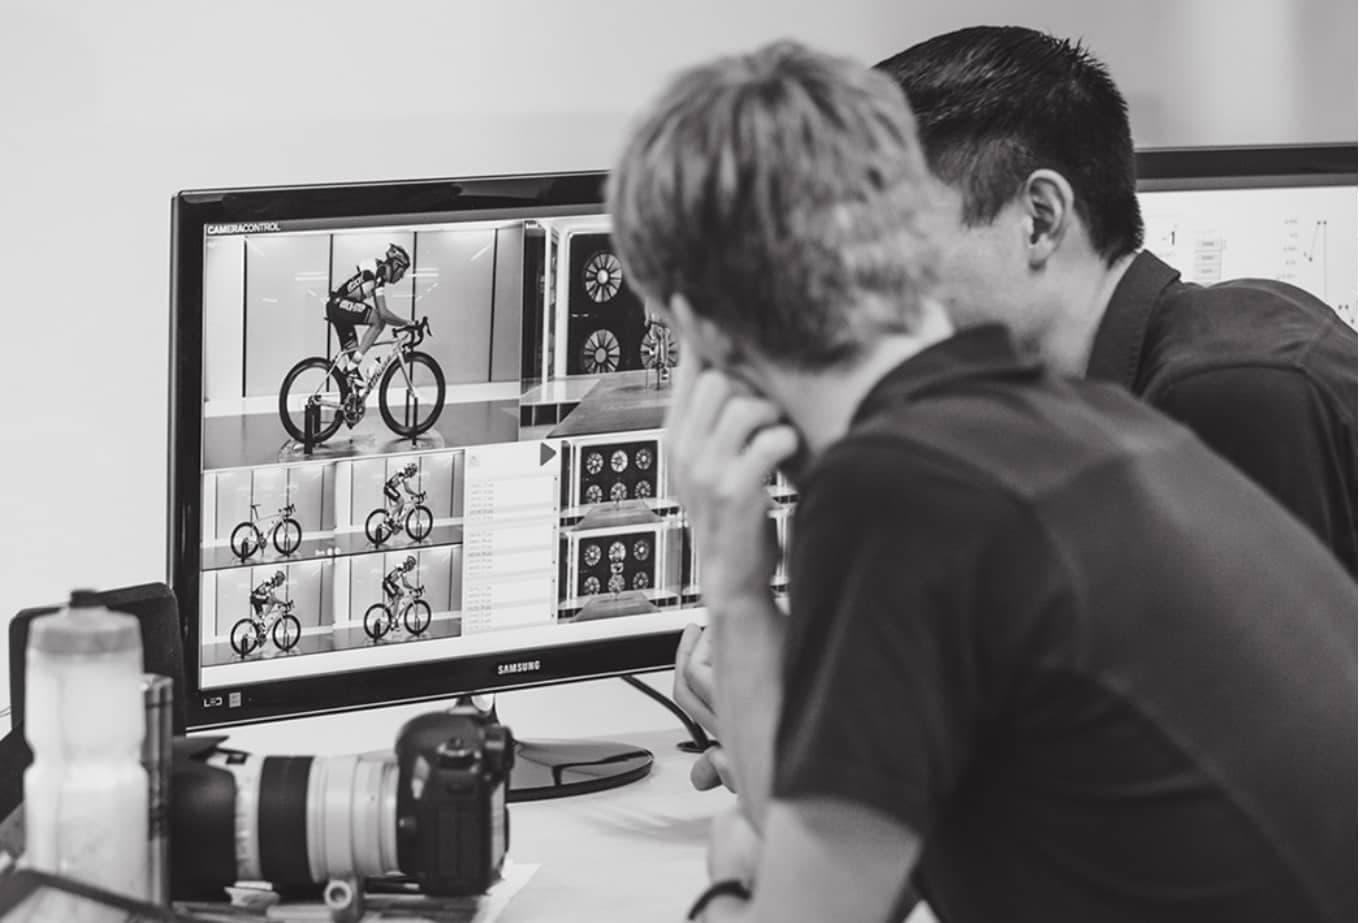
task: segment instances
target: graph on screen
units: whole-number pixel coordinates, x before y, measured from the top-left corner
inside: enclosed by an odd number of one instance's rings
[[[1266,278],[1292,283],[1328,303],[1351,327],[1357,324],[1357,191],[1355,186],[1150,191],[1139,195],[1145,223],[1145,248],[1180,271],[1185,281],[1208,285],[1234,278]]]

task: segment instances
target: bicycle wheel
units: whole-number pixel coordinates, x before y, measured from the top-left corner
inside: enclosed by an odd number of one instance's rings
[[[316,442],[322,442],[334,435],[344,420],[340,407],[349,387],[340,371],[331,367],[331,362],[321,357],[311,357],[298,362],[285,376],[279,396],[279,412],[284,428],[293,439],[302,442],[305,437],[305,410],[309,399],[315,395],[322,399],[318,429],[314,436]]]
[[[420,635],[429,625],[431,621],[431,607],[423,600],[415,600],[406,607],[403,616],[403,621],[408,631],[413,635]]]
[[[446,390],[442,369],[432,357],[420,352],[411,352],[404,358],[392,364],[384,374],[379,389],[379,410],[386,425],[397,434],[410,438],[425,432],[433,426],[443,410]],[[419,398],[412,426],[405,425],[408,397]]]
[[[242,618],[236,622],[231,630],[229,638],[232,649],[241,657],[249,655],[258,645],[259,639],[255,623],[251,618]]]
[[[300,546],[302,538],[302,529],[299,523],[291,518],[284,518],[275,527],[273,531],[273,543],[278,551],[285,556],[291,555]]]
[[[275,623],[272,629],[272,637],[277,648],[282,651],[289,651],[299,642],[301,631],[300,621],[291,614],[283,614]]]
[[[365,534],[374,545],[379,546],[385,543],[394,531],[387,509],[376,509],[370,513],[365,522]]]
[[[429,535],[433,527],[433,515],[427,506],[418,504],[409,511],[405,520],[405,527],[408,534],[413,540],[419,542]]]
[[[374,641],[380,640],[388,631],[391,614],[387,606],[380,603],[376,603],[368,608],[363,618],[363,626],[366,633]]]
[[[250,557],[264,545],[263,538],[258,528],[252,522],[242,522],[235,527],[230,538],[230,546],[233,552],[239,559],[244,561]]]

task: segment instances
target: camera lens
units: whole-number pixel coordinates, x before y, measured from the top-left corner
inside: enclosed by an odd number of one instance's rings
[[[301,886],[333,879],[376,877],[399,872],[396,832],[398,766],[392,757],[343,756],[331,757],[263,757],[229,754],[212,756],[210,762],[233,773],[236,780],[235,838],[238,879],[271,882],[277,886]]]

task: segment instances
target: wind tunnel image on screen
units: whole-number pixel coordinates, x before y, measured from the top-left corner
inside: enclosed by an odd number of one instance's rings
[[[424,220],[420,223],[313,219],[207,227],[203,241],[203,383],[200,566],[196,627],[200,689],[225,690],[272,682],[677,630],[697,618],[688,525],[667,483],[663,418],[678,349],[624,280],[603,215]]]
[[[524,223],[478,224],[415,229],[281,230],[273,233],[213,233],[204,244],[205,381],[204,463],[208,470],[292,461],[304,457],[305,415],[309,403],[316,409],[313,453],[335,457],[395,450],[435,449],[475,440],[516,438],[513,415],[495,413],[498,397],[506,408],[515,408],[520,376]],[[473,405],[450,399],[449,390],[498,384]]]

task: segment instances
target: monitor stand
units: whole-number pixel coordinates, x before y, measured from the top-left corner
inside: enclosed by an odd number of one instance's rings
[[[621,743],[590,740],[517,740],[515,761],[512,769],[508,797],[509,802],[535,801],[589,793],[618,787],[644,778],[651,770],[654,758],[650,751]]]
[[[592,793],[625,785],[644,778],[651,770],[655,758],[649,750],[622,743],[586,739],[570,740],[517,740],[515,744],[515,759],[508,788],[508,801],[512,803],[542,800]],[[457,705],[474,707],[498,721],[495,698],[490,695],[460,696]]]

